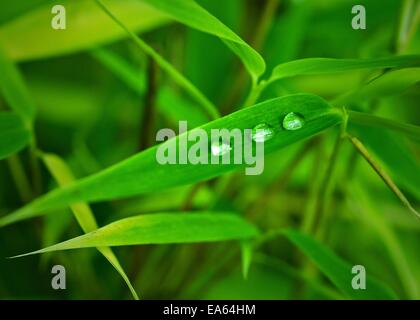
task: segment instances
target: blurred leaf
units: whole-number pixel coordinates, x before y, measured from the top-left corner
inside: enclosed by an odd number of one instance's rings
[[[54,16],[51,12],[52,4],[41,6],[19,17],[0,26],[0,46],[3,46],[7,54],[11,59],[19,61],[30,60],[72,53],[91,48],[101,44],[109,43],[128,36],[108,18],[92,0],[64,0],[53,3],[63,5],[66,9],[67,28],[63,30],[54,30],[49,23]],[[104,0],[111,10],[120,16],[124,16],[124,20],[129,28],[138,32],[148,31],[169,21],[161,13],[149,6],[137,0],[126,0],[122,1]]]
[[[137,46],[155,61],[164,71],[168,73],[177,84],[182,87],[206,110],[211,117],[215,119],[219,117],[219,113],[217,109],[209,99],[188,79],[181,73],[169,62],[155,50],[128,28],[122,20],[118,17],[104,4],[102,0],[95,0],[99,7],[117,24],[130,36]]]
[[[277,17],[277,18],[274,22],[265,45],[264,56],[267,62],[267,68],[270,70],[274,68],[277,64],[292,60],[296,58],[298,54],[307,33],[309,19],[314,3],[311,1],[291,1],[288,5],[287,10]]]
[[[420,82],[420,68],[407,68],[409,69],[404,69],[388,72],[355,90],[352,91],[340,97],[332,102],[336,105],[343,105],[352,102],[366,101],[367,99],[380,98],[388,96],[400,94],[412,86]]]
[[[197,106],[180,96],[169,87],[160,86],[157,98],[157,106],[162,115],[167,117],[175,123],[176,123],[180,120],[185,120],[193,127],[206,123],[210,118],[206,113],[196,107]],[[136,70],[135,66],[131,65],[121,57],[109,50],[102,48],[92,51],[92,55],[105,66],[131,89],[138,94],[144,94],[145,90],[146,90],[144,70]]]
[[[67,209],[63,209],[64,212],[60,214],[60,220],[54,215],[49,215],[45,216],[43,228],[43,232],[42,237],[43,237],[42,246],[48,246],[58,242],[60,238],[64,233],[67,229],[71,222],[73,218],[71,212]]]
[[[22,117],[26,124],[29,124],[32,120],[35,113],[35,109],[21,75],[17,68],[2,51],[0,46],[0,89],[6,101],[13,110]],[[1,33],[0,38],[1,40]]]
[[[370,127],[378,127],[384,129],[390,130],[397,131],[406,135],[414,140],[420,141],[420,127],[418,126],[406,123],[403,123],[389,119],[365,113],[355,111],[347,110],[348,118],[348,123],[354,123],[364,125]]]
[[[369,226],[369,228],[375,231],[380,238],[381,242],[387,250],[394,265],[396,271],[405,291],[410,299],[419,299],[419,289],[416,283],[416,279],[414,276],[413,269],[407,255],[407,248],[404,248],[399,238],[392,227],[383,216],[383,212],[379,211],[375,202],[372,198],[372,193],[367,193],[359,182],[354,181],[350,191],[353,198],[352,204],[356,206],[357,213],[355,216]],[[416,222],[410,219],[411,223]]]
[[[186,28],[185,33],[185,45],[182,43],[182,54],[179,58],[188,63],[184,63],[183,67],[188,78],[213,101],[218,105],[223,105],[227,92],[230,92],[232,83],[236,75],[236,72],[230,72],[239,69],[236,61],[237,57],[228,50],[223,42],[219,38],[192,28]],[[210,0],[199,0],[196,2],[221,21],[235,32],[240,31],[241,20],[245,9],[248,3],[241,0],[235,0],[225,1],[222,7],[218,1]],[[205,63],[206,67],[203,71],[203,52],[212,52],[205,55]]]
[[[354,274],[352,274],[352,266],[347,262],[343,260],[327,248],[310,237],[295,230],[290,229],[281,232],[293,243],[308,257],[312,260],[328,279],[334,283],[344,294],[353,299],[396,299],[395,293],[385,285],[370,276],[368,272],[366,275],[366,290],[354,290],[351,285]]]
[[[215,17],[208,12],[194,1],[190,0],[140,0],[149,4],[158,10],[166,14],[173,19],[190,27],[218,37],[239,57],[254,80],[255,82],[260,75],[265,71],[265,63],[262,57],[251,47],[246,43],[237,35]]]
[[[119,220],[89,233],[28,254],[34,254],[62,250],[92,247],[155,244],[182,243],[211,242],[244,239],[253,238],[259,234],[258,229],[253,225],[247,222],[240,217],[233,213],[226,213],[206,212],[200,213],[179,212],[175,213],[165,213],[147,214]]]
[[[408,55],[406,56],[397,56],[385,58],[359,59],[343,59],[321,58],[310,58],[292,61],[281,64],[274,68],[271,76],[267,81],[270,83],[277,80],[293,76],[330,73],[335,73],[361,69],[370,69],[393,68],[411,67],[420,66],[420,55]]]
[[[64,186],[73,183],[75,179],[72,173],[64,161],[57,156],[50,154],[43,154],[42,158],[48,169],[60,186]],[[70,206],[76,219],[84,232],[87,233],[95,230],[98,228],[95,217],[89,206],[85,203],[78,203]],[[136,292],[114,253],[109,247],[103,246],[98,246],[97,249],[111,264],[121,276],[124,280],[129,288],[134,298],[139,299]],[[57,219],[61,219],[61,217],[56,217]]]
[[[90,52],[92,56],[100,62],[109,69],[112,73],[126,84],[131,89],[138,94],[143,94],[146,89],[146,83],[145,74],[144,70],[137,70],[138,68],[130,64],[121,57],[110,50],[102,48],[96,48]]]
[[[0,3],[0,24],[6,22],[4,21],[10,20],[22,14],[31,10],[40,5],[48,3],[53,3],[55,0],[27,0],[23,1],[4,2]]]
[[[244,279],[248,279],[249,270],[251,265],[252,259],[253,249],[252,242],[245,240],[241,242],[241,254],[242,268],[242,272]]]
[[[232,163],[216,165],[212,163],[195,165],[191,164],[183,164],[161,165],[156,161],[156,152],[159,146],[155,146],[140,153],[96,174],[81,180],[69,186],[53,191],[29,204],[16,212],[0,219],[0,226],[38,215],[45,214],[49,210],[80,201],[94,201],[119,198],[144,193],[163,190],[172,187],[199,182],[245,166],[245,164],[236,164]],[[331,108],[324,100],[316,96],[307,94],[297,94],[270,100],[242,110],[201,126],[200,128],[206,131],[208,136],[211,136],[211,129],[252,129],[256,124],[265,123],[275,128],[274,137],[264,143],[264,150],[266,154],[277,150],[285,146],[310,137],[328,128],[338,124],[343,120],[340,112]],[[284,117],[292,111],[304,117],[305,123],[301,129],[292,131],[283,129],[280,124]],[[188,135],[196,131],[192,130],[166,142],[165,147],[178,149],[179,139],[186,140]],[[186,141],[188,149],[197,143],[193,141]]]
[[[414,207],[404,194],[399,188],[392,178],[376,159],[370,154],[368,150],[364,145],[358,138],[348,135],[350,141],[356,149],[363,157],[369,164],[374,171],[379,175],[382,180],[389,188],[398,198],[404,206],[406,206],[410,211],[413,214],[420,220],[420,214]]]
[[[30,140],[31,136],[30,131],[26,129],[19,116],[12,112],[0,112],[0,159],[5,158],[15,153],[23,148],[27,145]]]
[[[414,154],[407,148],[402,140],[388,132],[381,129],[359,124],[350,123],[348,130],[360,138],[363,143],[367,145],[368,148],[372,150],[377,157],[383,162],[399,184],[410,192],[418,199],[420,199],[420,190],[418,186],[420,179],[420,168],[419,163]]]

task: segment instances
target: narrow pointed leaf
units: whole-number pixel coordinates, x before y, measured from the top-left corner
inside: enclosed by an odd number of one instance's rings
[[[180,212],[176,213],[167,213],[147,214],[119,220],[89,233],[31,253],[32,254],[54,251],[92,247],[157,244],[212,242],[234,240],[249,239],[257,236],[259,232],[255,226],[233,213],[225,213],[207,212],[197,213]]]
[[[0,92],[3,96],[11,109],[12,109],[27,123],[31,122],[35,113],[35,107],[30,97],[21,75],[17,67],[3,51],[0,44]]]
[[[25,127],[19,116],[12,112],[0,112],[0,159],[5,158],[17,152],[23,148],[29,143],[31,135],[29,130]]]
[[[60,186],[64,186],[72,183],[75,179],[72,173],[64,161],[60,158],[52,154],[44,154],[42,157],[47,167]],[[86,203],[82,202],[70,206],[71,209],[74,215],[84,232],[90,232],[95,230],[98,228],[96,220],[93,213],[90,208]],[[97,247],[98,251],[106,258],[121,276],[124,280],[129,288],[134,298],[138,299],[137,294],[126,274],[119,262],[118,259],[110,248],[105,246]],[[57,219],[61,219],[61,217],[56,217]]]
[[[410,68],[406,69],[402,69],[388,72],[355,90],[345,94],[334,100],[334,105],[344,105],[350,102],[366,101],[370,99],[381,98],[388,96],[400,94],[412,86],[416,84],[420,83],[420,68]]]
[[[108,200],[157,191],[181,185],[191,184],[218,176],[235,169],[245,168],[246,164],[234,164],[232,160],[229,164],[172,164],[160,165],[156,159],[156,152],[163,145],[150,148],[115,165],[96,174],[78,181],[71,185],[53,191],[41,197],[14,213],[0,219],[0,226],[38,215],[46,214],[49,210],[65,206],[74,202]],[[212,129],[251,129],[258,124],[265,123],[272,126],[275,130],[274,137],[264,143],[264,153],[268,154],[290,144],[308,138],[342,122],[343,118],[341,113],[336,109],[331,108],[324,100],[317,96],[308,94],[297,94],[269,100],[251,107],[239,111],[199,127],[205,131],[210,138]],[[306,122],[300,130],[285,130],[282,126],[282,121],[289,112],[299,113]],[[178,149],[180,139],[185,140],[196,128],[182,135],[164,142],[165,147]],[[187,140],[187,150],[197,142]]]
[[[219,113],[217,109],[209,99],[188,79],[181,73],[168,61],[155,50],[139,37],[132,30],[127,27],[125,23],[106,6],[102,0],[95,0],[99,7],[118,25],[132,38],[136,45],[155,61],[168,75],[170,75],[175,82],[182,87],[199,103],[200,103],[212,118],[219,118]]]
[[[361,124],[358,124],[350,122],[348,130],[353,134],[360,138],[363,143],[376,155],[400,186],[406,189],[420,201],[420,191],[418,187],[418,184],[420,180],[420,165],[412,151],[397,137],[386,131],[379,128],[375,128]]]
[[[171,18],[190,27],[209,34],[219,37],[242,61],[246,68],[255,80],[265,71],[265,63],[262,57],[250,46],[246,43],[235,33],[220,21],[192,0],[138,0],[147,3],[161,12],[166,14]]]
[[[322,58],[310,58],[292,61],[281,64],[274,68],[271,76],[268,80],[268,82],[272,82],[284,78],[302,75],[334,73],[363,69],[401,68],[420,66],[420,55],[407,55],[405,56],[398,56],[383,58],[361,59],[344,59]]]
[[[366,275],[366,290],[355,290],[352,286],[352,279],[356,275],[352,273],[352,265],[339,257],[329,249],[316,241],[309,236],[294,230],[290,229],[282,232],[285,236],[301,250],[307,257],[311,259],[329,280],[339,289],[350,298],[355,299],[396,299],[395,293],[385,285],[370,276],[368,271]]]
[[[399,122],[394,120],[376,116],[366,113],[348,110],[350,111],[347,112],[349,117],[348,119],[349,123],[354,123],[364,125],[369,128],[374,127],[395,131],[402,133],[414,140],[420,141],[420,127],[412,124],[405,123]]]

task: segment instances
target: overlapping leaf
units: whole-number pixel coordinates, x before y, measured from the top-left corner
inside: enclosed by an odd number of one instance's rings
[[[44,154],[43,159],[47,167],[60,186],[64,186],[67,185],[75,180],[73,174],[62,159],[52,154]],[[70,207],[76,219],[83,230],[86,233],[96,230],[98,226],[94,215],[90,208],[87,204],[82,202],[82,203],[73,204]],[[97,247],[98,251],[106,258],[122,277],[126,283],[135,299],[139,298],[129,279],[112,250],[106,246],[100,246],[102,247]]]
[[[67,54],[95,47],[100,44],[108,43],[126,37],[126,33],[107,17],[93,1],[87,0],[65,0],[55,3],[65,6],[66,12],[67,29],[63,30],[56,30],[52,28],[50,22],[53,17],[51,10],[52,4],[40,6],[0,26],[0,46],[4,47],[5,51],[10,58],[17,61],[24,61]],[[168,22],[167,18],[162,14],[148,5],[137,0],[128,0],[122,1],[104,0],[108,7],[119,16],[123,16],[125,24],[131,29],[137,32],[146,31]]]
[[[63,250],[92,247],[137,245],[152,244],[185,243],[208,242],[247,239],[257,236],[259,232],[257,228],[234,213],[207,212],[197,213],[179,212],[177,213],[167,213],[147,214],[119,220],[89,233],[43,249],[30,253],[32,254]]]
[[[21,149],[26,146],[29,141],[31,136],[30,132],[24,125],[19,116],[12,112],[0,112],[0,159],[5,158],[13,154]]]
[[[386,286],[377,280],[373,278],[368,274],[366,276],[366,290],[355,290],[352,286],[352,279],[356,275],[352,273],[352,265],[334,254],[333,252],[310,237],[297,231],[290,229],[282,232],[282,234],[295,244],[303,253],[311,259],[324,274],[330,280],[345,294],[352,299],[366,299],[370,300],[375,299],[395,299],[396,297],[395,293]]]
[[[139,194],[157,191],[181,185],[194,183],[212,178],[232,170],[244,167],[246,164],[202,164],[198,165],[190,164],[174,164],[160,165],[156,159],[156,153],[158,146],[154,146],[99,173],[83,179],[69,186],[53,191],[38,199],[12,214],[0,219],[0,226],[38,215],[44,214],[49,210],[80,201],[94,201],[115,199]],[[211,136],[211,129],[252,129],[256,124],[265,123],[271,125],[275,131],[274,137],[266,142],[264,146],[265,153],[270,153],[292,143],[305,139],[341,122],[342,118],[341,113],[333,109],[322,99],[316,96],[307,94],[297,94],[267,101],[231,114],[227,116],[201,126],[200,128],[206,131],[208,136]],[[304,126],[299,130],[290,131],[283,128],[281,124],[285,115],[291,112],[299,113],[305,120]],[[180,139],[185,140],[195,129],[175,138],[164,142],[166,147],[177,148]],[[196,143],[192,141],[187,141],[187,149]]]
[[[270,83],[280,79],[301,75],[321,74],[342,72],[354,70],[365,69],[399,68],[416,67],[420,66],[420,55],[407,55],[405,56],[394,56],[383,58],[359,59],[343,59],[321,58],[311,58],[295,60],[281,64],[274,68],[271,76],[267,81]]]
[[[190,27],[218,37],[240,58],[249,72],[255,80],[265,71],[265,63],[263,59],[258,53],[231,30],[215,17],[208,12],[194,1],[190,0],[138,0],[147,3],[159,11],[166,14],[171,18]]]

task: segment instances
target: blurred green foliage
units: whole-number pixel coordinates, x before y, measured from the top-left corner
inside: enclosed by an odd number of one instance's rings
[[[259,176],[245,176],[242,169],[205,181],[127,198],[89,203],[99,227],[130,216],[167,212],[183,214],[188,211],[232,212],[259,229],[263,237],[253,244],[248,276],[244,279],[240,262],[241,248],[236,241],[207,243],[128,246],[112,248],[140,298],[242,299],[329,299],[354,298],[331,273],[349,265],[364,265],[376,288],[360,298],[420,299],[420,224],[347,140],[336,139],[341,133],[338,125],[304,141],[300,140],[265,156],[265,172]],[[78,179],[101,171],[155,144],[155,133],[161,128],[177,128],[178,120],[188,120],[192,127],[211,121],[207,114],[186,90],[138,47],[92,0],[21,0],[0,4],[0,47],[6,58],[16,63],[17,78],[5,77],[4,63],[0,68],[2,87],[0,98],[0,131],[16,121],[20,131],[0,135],[0,139],[11,141],[0,160],[0,213],[1,219],[58,186],[52,174],[42,162],[39,150],[59,155]],[[197,0],[196,2],[238,35],[265,59],[265,80],[278,64],[299,59],[319,57],[343,59],[377,58],[399,55],[416,55],[420,53],[420,34],[417,30],[420,1],[366,0],[357,2],[367,8],[367,30],[351,29],[353,0],[231,0],[227,1]],[[254,86],[241,60],[217,37],[185,26],[139,0],[105,0],[105,5],[123,22],[202,92],[224,117],[241,108]],[[131,295],[118,273],[96,250],[90,248],[53,252],[14,259],[0,259],[0,299],[130,299]],[[264,89],[255,102],[297,93],[307,93],[320,96],[339,110],[344,107],[420,127],[418,63],[415,68],[397,70],[367,69],[283,78]],[[415,208],[419,208],[419,140],[386,128],[351,122],[347,131],[361,140]],[[68,208],[59,208],[47,215],[0,228],[0,257],[8,257],[36,250],[84,234]],[[51,6],[62,3],[68,9],[67,30],[53,30],[50,26]],[[61,291],[51,289],[51,267],[60,263],[66,267],[68,289]],[[13,105],[33,105],[36,111],[26,127],[16,119],[20,113]],[[5,94],[7,87],[27,89],[31,102],[25,102],[25,96]],[[288,239],[283,232],[272,237],[266,235],[286,228],[298,234]],[[408,22],[407,42],[401,45],[401,26]],[[404,11],[409,5],[411,18]]]

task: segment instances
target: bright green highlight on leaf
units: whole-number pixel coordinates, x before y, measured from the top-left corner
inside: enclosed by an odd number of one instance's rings
[[[46,166],[60,186],[64,186],[73,183],[75,179],[72,173],[64,161],[57,156],[52,154],[43,154],[42,158]],[[85,233],[92,232],[98,228],[96,220],[93,213],[90,208],[85,202],[72,204],[70,207],[79,224]],[[125,281],[135,299],[139,299],[136,292],[114,253],[108,246],[98,246],[97,249],[111,264],[117,271]],[[60,217],[56,217],[57,219],[61,219]]]
[[[327,277],[345,294],[350,298],[355,299],[396,299],[396,294],[386,286],[380,282],[371,277],[368,271],[366,277],[366,290],[354,290],[352,287],[352,278],[356,275],[352,273],[352,265],[338,257],[330,250],[307,235],[291,229],[282,232],[282,234],[295,244],[306,256],[312,260],[323,273]]]
[[[24,219],[44,214],[49,210],[65,206],[74,202],[83,201],[87,202],[112,199],[157,191],[181,185],[194,183],[216,177],[232,170],[240,168],[245,165],[228,164],[224,165],[206,164],[197,165],[185,164],[161,165],[156,162],[156,151],[159,146],[155,146],[137,154],[99,173],[83,179],[69,186],[55,190],[41,197],[14,213],[0,219],[0,227]],[[270,153],[290,144],[310,137],[328,128],[339,124],[342,120],[342,114],[328,105],[324,100],[317,96],[306,94],[298,94],[270,100],[242,110],[201,126],[210,135],[210,129],[252,129],[256,124],[265,123],[275,128],[281,127],[280,121],[292,110],[305,118],[305,126],[299,130],[292,131],[286,130],[279,130],[274,137],[265,143],[264,150],[266,154]],[[169,145],[177,145],[180,137],[163,142]]]
[[[117,24],[131,37],[138,46],[141,49],[148,55],[154,59],[156,63],[172,77],[174,81],[186,90],[196,101],[202,105],[212,118],[219,118],[219,113],[217,109],[208,98],[203,95],[191,82],[176,69],[156,51],[140,38],[133,32],[106,6],[104,4],[102,0],[95,0],[100,8]]]
[[[310,58],[298,60],[295,60],[281,64],[274,68],[271,76],[268,80],[269,83],[284,78],[302,75],[333,73],[362,69],[400,68],[420,66],[420,55],[408,55],[406,56],[399,56],[383,58],[359,59],[343,59],[321,58]]]
[[[240,217],[233,213],[203,212],[198,213],[180,212],[175,213],[167,213],[147,214],[120,220],[86,234],[29,254],[32,254],[63,250],[92,247],[138,245],[155,244],[209,242],[248,239],[258,236],[259,232],[257,228]]]

